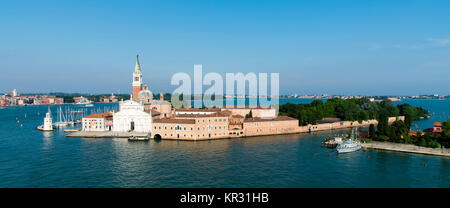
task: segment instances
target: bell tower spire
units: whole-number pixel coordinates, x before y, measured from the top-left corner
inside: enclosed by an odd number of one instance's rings
[[[142,83],[142,74],[140,65],[139,60],[139,55],[137,55],[136,63],[134,72],[133,73],[133,80],[132,85],[133,89],[132,100],[137,100],[138,96],[137,96],[140,91],[141,91],[143,86]]]
[[[141,71],[141,69],[139,61],[139,55],[137,55],[136,63],[135,67],[135,71]]]

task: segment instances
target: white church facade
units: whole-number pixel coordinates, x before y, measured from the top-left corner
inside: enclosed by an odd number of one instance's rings
[[[128,100],[119,102],[119,111],[113,113],[113,131],[122,132],[128,132],[132,131],[137,132],[150,133],[152,126],[152,118],[151,113],[144,112],[144,106],[139,102],[131,100]]]

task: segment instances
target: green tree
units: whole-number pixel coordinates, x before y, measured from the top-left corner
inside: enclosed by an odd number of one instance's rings
[[[379,116],[378,121],[378,126],[377,126],[379,134],[381,135],[388,136],[389,127],[388,124],[388,117],[386,112],[384,111],[382,111]]]
[[[398,135],[395,133],[398,133],[394,130],[396,129],[392,127],[390,128],[389,129],[390,133],[389,134],[390,141],[397,142],[398,142]]]
[[[369,127],[369,138],[373,139],[374,138],[376,137],[376,133],[375,126],[374,124],[370,124]]]
[[[420,146],[427,146],[427,143],[423,137],[422,137],[417,145]]]
[[[252,114],[252,110],[249,110],[251,111],[247,114],[246,114],[245,118],[253,118]]]
[[[280,115],[284,115],[296,118],[299,120],[299,125],[314,124],[325,117],[339,118],[342,120],[353,121],[357,121],[361,122],[365,120],[376,119],[381,123],[378,128],[380,135],[388,136],[389,132],[387,120],[390,117],[402,115],[409,115],[406,119],[413,121],[425,116],[427,111],[419,107],[414,107],[407,104],[401,104],[394,106],[390,100],[386,100],[380,103],[376,102],[371,102],[368,98],[354,99],[348,99],[344,100],[337,98],[329,99],[325,102],[321,100],[315,100],[308,104],[295,104],[289,103],[280,105],[279,111]],[[408,121],[407,124],[410,126]]]

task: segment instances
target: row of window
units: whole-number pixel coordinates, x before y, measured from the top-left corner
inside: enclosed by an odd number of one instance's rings
[[[203,126],[201,129],[204,130],[211,130],[216,129],[214,130],[221,129],[222,129],[222,126]],[[186,130],[190,128],[191,132],[193,129],[193,127],[189,127],[187,128],[185,127],[175,126],[175,129],[172,125],[170,128],[170,130]],[[161,131],[162,127],[160,126],[154,126],[155,131],[156,129],[160,129]],[[167,126],[163,126],[164,130],[167,130],[168,129]],[[223,129],[226,129],[226,125],[225,126],[224,124]],[[200,130],[200,128],[201,127],[197,127],[197,130]]]
[[[293,128],[281,128],[280,130],[281,132],[288,131],[292,131],[295,129]],[[248,133],[256,133],[264,131],[261,129],[256,129],[256,131],[250,131],[249,129]],[[270,129],[270,132],[277,132],[277,129]]]
[[[102,126],[98,126],[96,125],[92,127],[91,127],[88,125],[84,125],[84,128],[82,129],[103,129],[103,127]]]
[[[198,138],[202,137],[200,136],[205,137],[210,137],[213,135],[209,134],[206,135],[204,134],[200,135],[197,135]],[[226,133],[215,133],[214,136],[226,136]],[[174,134],[170,134],[170,137],[174,137],[175,136]],[[175,135],[179,138],[180,136],[179,134]],[[168,134],[165,134],[163,135],[167,137]],[[188,135],[184,134],[183,137],[185,137]],[[193,136],[191,133],[190,137],[193,138]]]
[[[227,122],[227,119],[225,118],[223,119],[214,119],[214,122],[218,122],[216,121],[223,122],[221,121],[226,122]],[[198,119],[197,122],[200,123],[200,119]],[[202,122],[205,123],[205,119],[203,119]],[[211,119],[208,119],[208,122],[211,122]]]

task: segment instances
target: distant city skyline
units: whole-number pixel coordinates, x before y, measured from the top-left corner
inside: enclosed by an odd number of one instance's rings
[[[140,55],[144,83],[155,93],[171,93],[177,86],[170,86],[171,76],[179,71],[193,74],[193,64],[202,64],[204,72],[232,73],[265,72],[280,73],[280,95],[296,94],[367,95],[449,95],[450,50],[450,25],[449,18],[450,2],[446,1],[387,1],[367,2],[345,1],[304,2],[292,1],[205,1],[185,2],[181,1],[161,2],[129,1],[65,2],[53,1],[13,1],[0,3],[0,27],[4,32],[0,33],[0,70],[1,74],[0,93],[8,93],[15,89],[20,93],[47,93],[52,92],[106,94],[131,94],[131,74],[134,69],[136,54]]]

